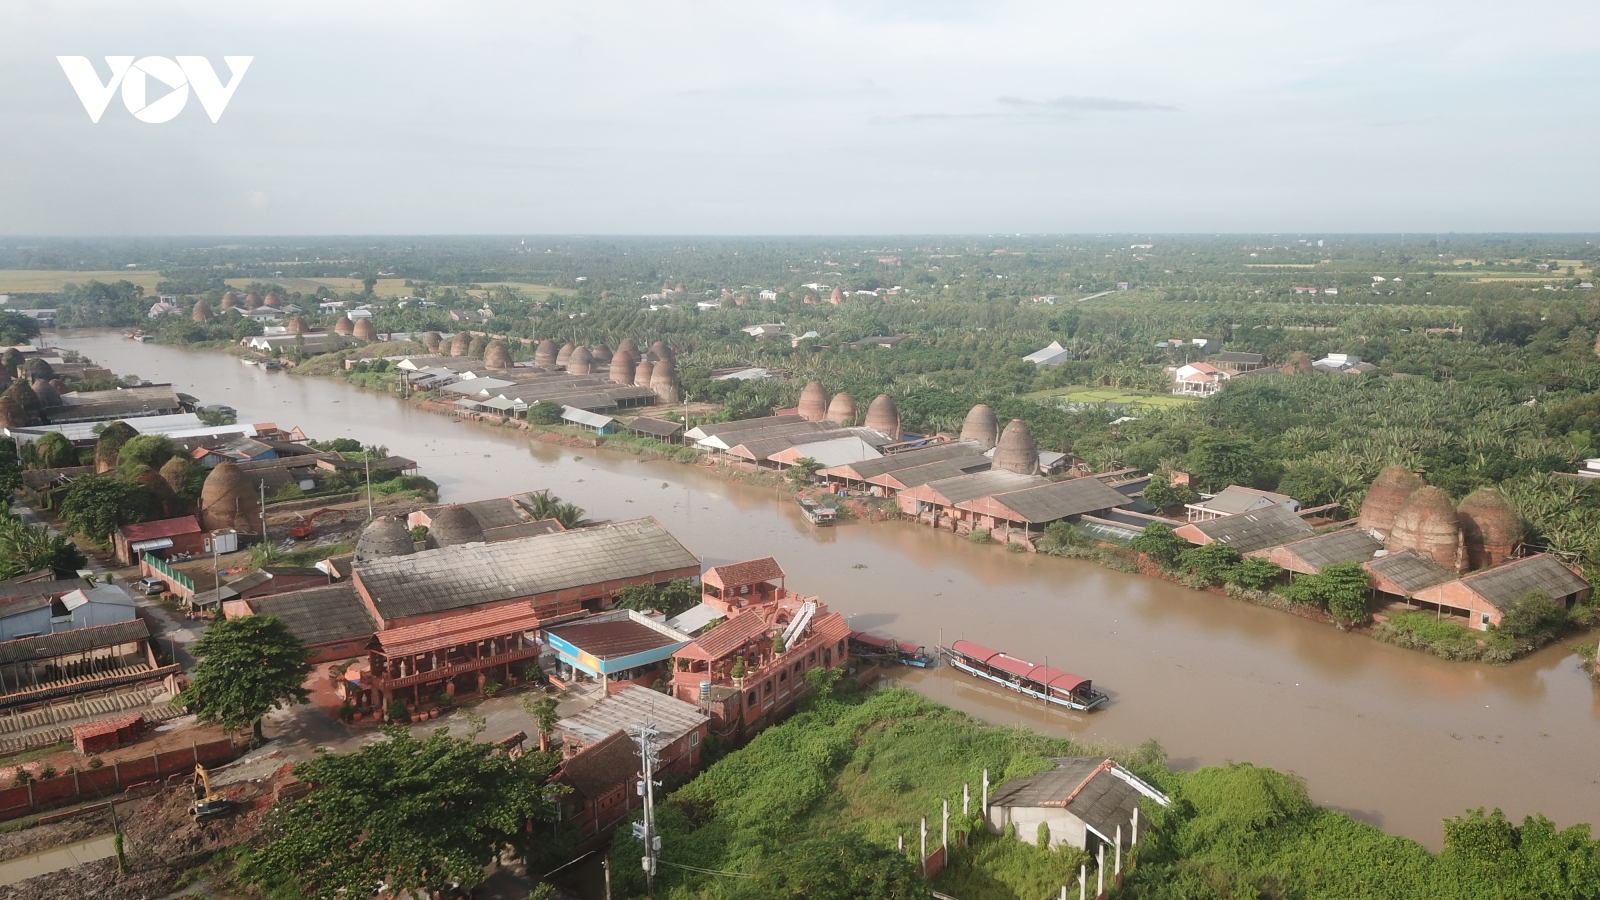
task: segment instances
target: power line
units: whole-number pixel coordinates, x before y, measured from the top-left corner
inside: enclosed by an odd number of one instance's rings
[[[729,877],[744,878],[756,877],[752,874],[744,873],[737,873],[714,870],[658,859],[656,863],[706,874]]]

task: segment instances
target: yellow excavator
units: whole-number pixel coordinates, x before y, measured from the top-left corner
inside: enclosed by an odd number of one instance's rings
[[[191,816],[197,821],[201,821],[228,813],[233,809],[233,802],[220,794],[215,792],[211,785],[208,772],[203,765],[196,763],[193,788],[196,800],[190,810]]]

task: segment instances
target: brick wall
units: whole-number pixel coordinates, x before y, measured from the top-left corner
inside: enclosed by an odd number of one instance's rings
[[[22,817],[43,810],[85,801],[99,800],[141,784],[158,781],[169,776],[192,773],[195,764],[216,765],[237,759],[248,747],[248,742],[224,739],[180,749],[115,762],[97,769],[91,769],[0,790],[0,820]]]

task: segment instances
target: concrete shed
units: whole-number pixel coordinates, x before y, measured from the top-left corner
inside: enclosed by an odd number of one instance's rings
[[[1041,822],[1048,827],[1050,847],[1069,845],[1092,852],[1097,842],[1113,846],[1119,826],[1123,832],[1122,847],[1132,845],[1135,811],[1144,798],[1164,807],[1171,802],[1164,794],[1112,760],[1099,757],[1055,758],[1053,768],[1040,774],[1009,780],[990,799],[986,824],[990,831],[1002,834],[1007,824],[1015,826],[1015,838],[1033,844]]]

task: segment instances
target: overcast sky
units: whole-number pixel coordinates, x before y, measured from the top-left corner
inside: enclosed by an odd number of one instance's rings
[[[18,3],[0,4],[0,235],[577,233],[730,234],[1178,231],[1591,231],[1600,229],[1600,5],[1591,2],[1197,2],[1190,0],[1012,2],[520,2]],[[194,99],[168,124],[138,122],[118,95],[94,125],[55,58],[86,55],[105,79],[107,55],[207,57],[225,81],[224,54],[255,58],[217,125]]]

